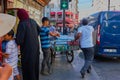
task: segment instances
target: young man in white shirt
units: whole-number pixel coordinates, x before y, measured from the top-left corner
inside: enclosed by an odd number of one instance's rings
[[[79,38],[80,42],[80,46],[84,54],[85,59],[85,63],[83,67],[80,72],[82,76],[82,78],[84,78],[86,73],[86,72],[90,73],[92,62],[94,58],[94,51],[93,38],[93,34],[94,28],[93,27],[88,25],[88,20],[87,19],[83,19],[82,22],[82,26],[78,28],[78,30],[77,34],[75,38],[75,40],[78,40]]]

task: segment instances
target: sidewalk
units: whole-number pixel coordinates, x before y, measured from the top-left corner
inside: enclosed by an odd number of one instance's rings
[[[73,60],[72,65],[74,69],[77,73],[79,73],[81,69],[84,64],[84,59],[81,57],[79,56],[82,54],[77,54],[81,52],[80,51],[75,51],[75,53],[78,53],[74,55],[74,62]],[[94,67],[92,67],[92,71],[91,74],[87,74],[85,78],[86,79],[80,79],[83,80],[100,80],[99,77],[94,69]]]
[[[40,75],[40,80],[100,80],[94,69],[92,67],[92,73],[91,74],[87,74],[86,77],[87,78],[81,79],[80,70],[82,68],[84,61],[83,59],[79,57],[78,51],[75,52],[75,57],[73,62],[72,63],[72,64],[67,63],[65,55],[60,55],[59,53],[56,57],[55,63],[53,65],[53,74],[48,76],[44,76]]]

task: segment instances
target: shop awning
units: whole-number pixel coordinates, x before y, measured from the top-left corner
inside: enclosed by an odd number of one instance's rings
[[[64,25],[70,28],[74,27],[74,24],[66,24]],[[57,24],[58,27],[63,27],[63,26],[62,22],[61,24]]]
[[[72,12],[66,11],[65,14],[68,15],[73,15],[73,13]]]
[[[66,20],[66,23],[71,24],[73,24],[73,20],[69,18],[66,18],[65,22]],[[59,20],[55,23],[63,23],[63,21],[61,20]]]
[[[71,28],[72,27],[74,27],[74,21],[72,19],[66,18],[66,20],[65,25]],[[63,27],[63,21],[61,20],[59,20],[55,23],[57,23],[57,26],[62,27]]]
[[[58,15],[62,15],[62,12],[57,12]]]
[[[68,11],[66,11],[65,14],[68,15],[72,15],[73,17],[73,13]],[[58,15],[62,15],[63,12],[57,12]]]
[[[57,13],[55,12],[50,12],[50,15],[55,15]]]
[[[33,1],[37,1],[40,5],[45,6],[49,3],[50,0],[35,0]]]

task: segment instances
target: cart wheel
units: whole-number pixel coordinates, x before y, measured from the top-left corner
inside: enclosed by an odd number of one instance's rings
[[[66,51],[66,54],[67,62],[71,63],[74,59],[74,55],[73,51]]]

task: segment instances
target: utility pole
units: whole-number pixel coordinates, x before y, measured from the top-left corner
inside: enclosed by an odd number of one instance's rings
[[[66,34],[65,29],[65,22],[66,24],[65,20],[66,22],[65,17],[65,8],[63,11],[63,34]]]
[[[65,16],[66,18],[65,10],[67,10],[69,5],[69,0],[60,0],[60,7],[62,11],[63,9],[63,34],[67,33],[65,31]]]
[[[110,0],[108,0],[108,11],[110,11]]]

